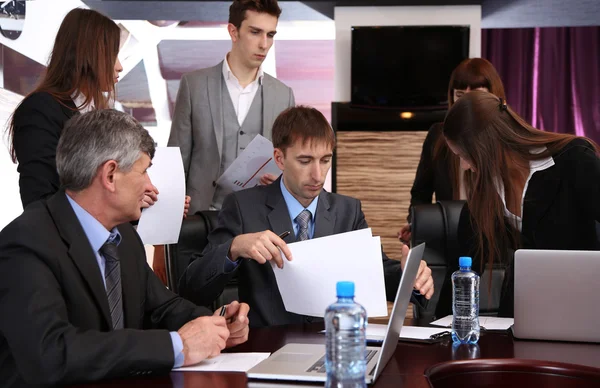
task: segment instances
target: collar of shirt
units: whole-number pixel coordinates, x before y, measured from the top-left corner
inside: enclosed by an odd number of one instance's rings
[[[305,208],[301,205],[297,199],[293,197],[291,193],[286,188],[282,177],[280,180],[280,185],[281,191],[287,206],[290,217],[293,223],[295,223],[295,218],[305,209],[309,210],[312,216],[311,220],[314,224],[317,207],[318,201],[318,196],[315,198],[313,200],[309,206]]]
[[[92,100],[87,106],[83,107],[81,106],[84,104],[85,100],[85,96],[77,91],[75,91],[71,96],[72,99],[75,105],[79,111],[81,113],[85,113],[90,111],[94,109],[94,104]]]
[[[116,227],[109,232],[99,221],[90,214],[69,196],[70,195],[65,194],[74,211],[76,216],[80,223],[87,237],[94,252],[97,253],[107,240],[114,241],[118,245],[121,243],[121,235]]]
[[[262,67],[263,66],[259,67],[257,74],[255,78],[249,85],[244,88],[240,85],[238,78],[234,75],[230,68],[228,64],[228,57],[229,53],[224,57],[222,72],[223,76],[226,81],[233,82],[239,90],[243,91],[251,87],[253,88],[259,86],[257,85],[262,85],[264,74]]]
[[[550,156],[542,159],[532,160],[530,162],[530,171],[524,186],[521,201],[521,217],[515,215],[509,211],[506,205],[505,190],[503,183],[500,179],[496,179],[496,189],[500,196],[503,203],[505,216],[512,220],[514,226],[520,231],[522,230],[522,218],[523,214],[524,200],[528,187],[530,181],[534,173],[538,171],[542,171],[555,165],[554,159]],[[531,150],[531,154],[538,154],[545,151],[547,147],[542,147]]]

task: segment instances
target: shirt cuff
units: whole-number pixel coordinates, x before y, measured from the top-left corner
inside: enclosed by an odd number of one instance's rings
[[[226,260],[224,264],[224,272],[227,273],[234,271],[236,269],[240,262],[239,260],[237,261],[233,261],[227,256],[226,255]]]
[[[174,368],[179,368],[184,364],[185,358],[183,352],[183,345],[182,340],[180,336],[177,332],[170,332],[173,348],[175,362],[174,360]]]

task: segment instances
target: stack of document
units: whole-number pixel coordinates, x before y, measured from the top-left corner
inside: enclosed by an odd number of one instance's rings
[[[279,290],[287,311],[308,316],[323,317],[327,307],[336,301],[336,282],[341,281],[353,281],[355,285],[355,301],[365,307],[369,317],[380,317],[388,315],[387,308],[380,238],[371,236],[373,231],[369,228],[360,230],[288,244],[293,257],[292,261],[284,260],[284,266],[282,270],[272,264]]]
[[[514,323],[514,318],[504,318],[494,317],[480,316],[479,319],[480,327],[487,330],[494,330],[501,331],[508,330]],[[451,327],[452,323],[453,315],[449,315],[445,317],[432,322],[431,321],[431,325],[447,327]]]

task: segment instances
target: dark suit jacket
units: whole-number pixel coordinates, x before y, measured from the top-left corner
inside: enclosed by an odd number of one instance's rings
[[[180,287],[183,296],[201,304],[211,303],[221,292],[235,271],[225,273],[224,266],[233,238],[242,234],[270,230],[277,234],[294,230],[285,201],[281,192],[279,179],[269,186],[260,186],[234,193],[226,197],[219,218],[218,226],[208,237],[209,242],[202,255],[192,262],[182,277]],[[239,274],[239,300],[250,305],[250,325],[254,327],[307,322],[310,318],[286,312],[271,265],[262,265],[253,260],[243,259],[236,270]],[[315,219],[314,238],[367,228],[367,224],[359,200],[352,198],[323,191],[319,196]],[[387,299],[394,301],[401,276],[400,262],[388,259],[384,253],[383,257]],[[292,234],[283,239],[288,243],[294,242],[296,237]]]
[[[46,198],[57,192],[60,186],[58,174],[56,168],[56,150],[61,133],[66,121],[78,112],[72,100],[67,100],[60,102],[48,93],[44,92],[37,92],[25,98],[14,113],[14,145],[19,165],[18,165],[20,192],[23,207],[39,199]]]
[[[520,247],[527,249],[577,250],[600,250],[600,243],[596,231],[596,222],[600,220],[600,160],[589,143],[581,139],[575,139],[553,157],[555,165],[547,169],[535,172],[531,178],[524,200]],[[475,232],[470,220],[469,206],[464,206],[459,223],[459,234],[460,256],[473,256],[474,270],[486,277],[481,265],[482,258],[476,254],[476,241]],[[499,309],[499,316],[513,317],[514,311],[514,282],[513,251],[505,246],[502,251],[507,252],[504,258],[507,268],[503,284]],[[458,257],[454,257],[449,269],[446,280],[442,288],[436,311],[438,317],[451,313],[452,290],[450,276],[453,271],[458,269]],[[498,226],[498,230],[506,230],[504,226]],[[485,254],[482,261],[488,262]]]
[[[168,291],[147,265],[144,249],[139,237],[130,224],[119,225],[122,241],[118,248],[121,264],[125,329],[113,331],[106,293],[96,258],[83,229],[62,190],[47,200],[38,201],[30,206],[0,233],[0,310],[3,316],[0,320],[0,382],[3,387],[76,383],[101,379],[170,371],[175,361],[169,331],[174,331],[193,318],[211,314],[208,310],[194,305]]]
[[[434,160],[434,150],[437,142],[443,135],[443,123],[435,123],[429,130],[424,142],[420,159],[411,191],[411,197],[410,206],[421,204],[431,204],[434,192],[436,196],[436,201],[453,200],[453,194],[452,181],[450,177],[448,150],[438,158]],[[410,207],[408,219],[410,222]]]

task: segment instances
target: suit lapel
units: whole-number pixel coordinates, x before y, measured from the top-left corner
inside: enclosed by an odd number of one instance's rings
[[[268,186],[268,190],[266,206],[271,209],[267,217],[272,231],[278,235],[286,231],[292,232],[283,240],[287,243],[295,242],[295,235],[294,230],[287,206],[280,189],[280,184],[281,176],[272,184]]]
[[[274,91],[271,85],[271,79],[269,75],[265,74],[263,78],[261,89],[263,101],[262,102],[262,121],[263,125],[262,134],[265,138],[270,139],[272,138],[272,126],[275,119],[274,112],[276,104],[274,98]]]
[[[319,196],[316,213],[315,223],[314,238],[329,236],[334,234],[334,230],[335,222],[336,218],[334,213],[330,211],[330,205],[328,199],[329,193],[324,190],[322,190]]]
[[[137,329],[141,328],[139,324],[139,318],[141,317],[140,304],[141,297],[140,290],[136,285],[143,284],[139,278],[139,272],[137,266],[138,259],[136,256],[137,253],[133,247],[133,236],[123,229],[130,227],[129,225],[124,225],[119,227],[122,239],[118,249],[121,266],[121,279],[123,298],[123,305],[125,322],[125,328],[130,328]]]
[[[534,173],[529,183],[527,191],[524,199],[523,212],[522,217],[523,221],[522,230],[535,230],[538,224],[546,214],[553,203],[560,185],[559,169],[555,165],[547,169]]]
[[[68,246],[68,254],[75,264],[87,284],[92,295],[108,326],[112,328],[112,321],[109,313],[109,309],[107,297],[102,277],[95,254],[90,246],[89,241],[71,206],[66,197],[64,190],[61,190],[47,201],[47,206],[61,237]]]
[[[219,160],[221,159],[223,144],[223,122],[222,99],[222,72],[223,60],[217,66],[213,67],[212,72],[207,77],[208,93],[209,105],[216,139],[219,156]]]

